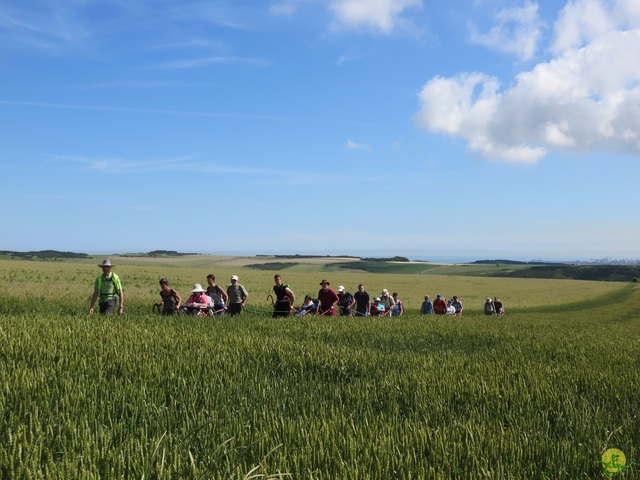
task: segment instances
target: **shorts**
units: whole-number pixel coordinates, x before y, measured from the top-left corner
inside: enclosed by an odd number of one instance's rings
[[[274,310],[272,317],[274,318],[281,317],[286,317],[290,315],[291,310],[289,302],[285,300],[286,301],[278,301],[275,303]]]
[[[109,315],[113,314],[115,310],[117,302],[116,300],[111,300],[104,302],[100,302],[99,305],[100,314]]]
[[[228,305],[228,309],[227,311],[230,316],[231,316],[242,313],[243,307],[242,303],[231,303]]]

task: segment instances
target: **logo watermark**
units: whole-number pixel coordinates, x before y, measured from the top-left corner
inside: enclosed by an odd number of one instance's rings
[[[601,461],[596,462],[602,464],[604,470],[604,474],[609,477],[614,477],[632,467],[637,462],[631,462],[628,466],[626,463],[626,457],[624,453],[618,449],[612,448],[607,450],[603,453]]]

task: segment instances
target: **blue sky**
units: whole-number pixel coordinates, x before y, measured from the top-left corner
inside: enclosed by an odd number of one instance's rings
[[[309,253],[372,256],[400,255],[424,259],[465,258],[559,259],[640,258],[640,216],[635,185],[640,173],[640,4],[637,0],[510,1],[342,0],[275,0],[271,1],[197,0],[7,0],[0,3],[0,165],[2,171],[0,249],[25,251],[47,249],[95,253],[145,252],[158,249],[225,254]]]

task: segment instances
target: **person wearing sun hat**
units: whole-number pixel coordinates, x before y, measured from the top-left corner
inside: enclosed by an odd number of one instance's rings
[[[191,294],[185,303],[182,311],[187,314],[196,315],[202,311],[206,311],[209,306],[209,298],[200,284],[194,284],[194,288],[190,291]]]
[[[113,314],[118,303],[117,312],[120,316],[123,312],[123,308],[124,300],[121,282],[118,276],[111,271],[112,265],[109,259],[105,259],[102,263],[98,265],[102,270],[102,273],[96,279],[94,285],[94,290],[90,304],[89,314],[94,314],[94,305],[97,299],[99,303],[100,314],[107,315]]]
[[[380,300],[382,305],[384,305],[385,311],[389,311],[391,309],[395,306],[395,302],[391,295],[390,295],[388,290],[386,289],[387,288],[383,289],[380,295]]]
[[[227,288],[228,302],[227,311],[230,316],[233,316],[242,312],[249,297],[248,293],[244,286],[238,282],[238,276],[232,275],[230,279],[230,284]]]
[[[319,314],[321,315],[336,316],[336,306],[340,300],[337,294],[333,289],[329,288],[330,282],[323,279],[320,283],[322,288],[319,290],[318,297],[320,303],[319,308]]]

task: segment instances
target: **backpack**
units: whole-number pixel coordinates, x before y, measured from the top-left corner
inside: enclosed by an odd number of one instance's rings
[[[214,305],[219,305],[224,303],[224,298],[221,293],[224,291],[222,289],[217,283],[212,291],[211,288],[212,287],[208,287],[206,294],[210,297]]]
[[[493,302],[486,302],[485,305],[485,314],[493,314],[494,312],[494,306]]]
[[[276,295],[276,300],[279,301],[287,301],[291,304],[292,300],[286,293],[286,289],[289,288],[294,295],[295,295],[290,285],[286,283],[283,283],[279,286],[274,285],[273,290]],[[282,299],[279,298],[282,297]]]

